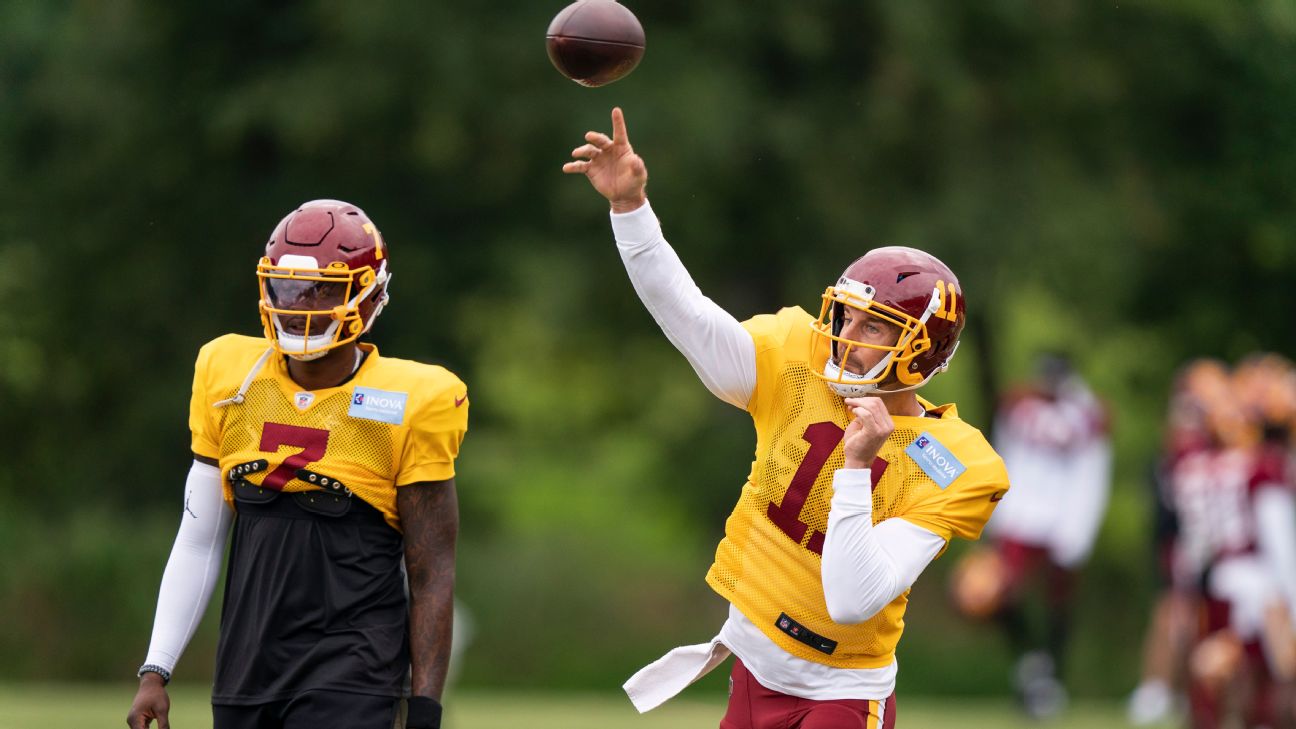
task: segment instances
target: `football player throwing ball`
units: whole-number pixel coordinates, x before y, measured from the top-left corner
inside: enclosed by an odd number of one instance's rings
[[[730,603],[728,619],[711,642],[676,649],[630,678],[624,688],[640,712],[656,707],[734,653],[731,696],[721,729],[872,729],[895,726],[896,650],[911,585],[954,536],[974,540],[1009,486],[1004,464],[977,430],[959,418],[954,404],[930,404],[914,392],[949,365],[965,321],[965,299],[957,278],[938,258],[906,246],[876,248],[849,264],[822,295],[817,317],[796,306],[739,322],[701,293],[667,241],[646,196],[647,168],[631,146],[622,110],[612,110],[612,135],[590,131],[563,172],[583,175],[609,201],[616,244],[636,291],[672,343],[681,350],[712,394],[752,415],[757,455],[727,525],[706,581]]]

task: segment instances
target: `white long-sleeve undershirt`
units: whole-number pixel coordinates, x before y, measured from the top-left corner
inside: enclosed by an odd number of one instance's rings
[[[745,409],[755,389],[757,373],[755,343],[740,322],[702,293],[664,237],[651,207],[646,203],[633,212],[610,215],[617,246],[636,293],[672,344],[684,355],[707,388],[721,400]],[[943,537],[897,517],[872,525],[869,470],[838,471],[833,484],[842,483],[832,502],[824,548],[822,579],[831,617],[840,622],[858,622],[868,619],[905,591],[944,546]],[[739,613],[733,610],[720,638],[740,656],[764,686],[805,698],[886,698],[866,695],[894,688],[894,667],[879,669],[837,669],[790,656]]]
[[[145,662],[172,671],[199,624],[218,580],[226,541],[233,514],[223,499],[220,469],[209,464],[194,461],[186,481],[184,509],[175,542],[162,577],[151,640]]]
[[[834,473],[834,490],[822,554],[821,575],[829,615],[836,623],[853,624],[869,619],[911,587],[926,566],[939,554],[945,543],[943,538],[924,528],[898,518],[887,519],[874,526],[872,519],[872,491],[869,469],[841,469]]]
[[[701,292],[674,251],[665,241],[659,224],[649,204],[629,213],[610,215],[617,246],[636,293],[668,339],[688,360],[705,386],[720,399],[740,408],[746,407],[756,387],[756,359],[754,341],[740,322]]]

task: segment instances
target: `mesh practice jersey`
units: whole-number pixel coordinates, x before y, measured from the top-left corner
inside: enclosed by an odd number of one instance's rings
[[[1292,489],[1292,480],[1285,448],[1201,448],[1182,454],[1174,460],[1168,473],[1171,503],[1177,520],[1177,532],[1173,555],[1175,581],[1186,588],[1198,585],[1208,569],[1227,558],[1259,552],[1261,548],[1260,524],[1256,518],[1258,493],[1267,488]]]
[[[467,390],[454,374],[438,366],[379,356],[376,346],[366,343],[359,345],[368,355],[351,379],[338,386],[306,392],[290,378],[283,356],[269,356],[254,375],[241,402],[216,407],[216,403],[233,397],[269,345],[264,339],[228,334],[204,345],[197,359],[190,412],[193,453],[219,461],[227,501],[234,501],[228,473],[233,466],[263,459],[267,465],[245,478],[259,487],[291,493],[321,488],[299,477],[302,469],[337,481],[380,512],[390,526],[401,529],[396,507],[396,487],[422,482],[446,480],[454,476],[454,461],[467,428]]]
[[[821,558],[832,494],[832,473],[844,465],[842,438],[851,417],[842,399],[810,371],[821,370],[827,355],[826,345],[812,352],[811,316],[801,308],[787,308],[774,315],[761,315],[743,323],[756,343],[757,385],[748,406],[758,435],[754,461],[706,581],[781,647],[799,658],[840,668],[876,668],[890,665],[902,630],[908,591],[867,621],[853,625],[836,624],[828,615],[820,574]],[[978,430],[959,419],[954,405],[935,407],[922,400],[928,417],[893,416],[896,426],[872,466],[874,524],[897,516],[945,538],[976,539],[1009,483],[1004,465]],[[819,641],[805,641],[805,630],[818,635]]]

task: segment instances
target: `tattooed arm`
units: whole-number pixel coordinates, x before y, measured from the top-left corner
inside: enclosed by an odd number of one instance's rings
[[[412,696],[440,699],[446,678],[450,654],[455,568],[455,544],[458,528],[457,496],[453,478],[443,481],[417,483],[400,487],[397,492],[397,505],[404,533],[405,558],[410,590],[410,641],[412,661]]]

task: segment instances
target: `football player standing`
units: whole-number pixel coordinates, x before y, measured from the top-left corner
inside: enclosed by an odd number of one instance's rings
[[[584,176],[609,201],[616,243],[635,289],[668,338],[684,354],[712,394],[751,413],[756,431],[756,455],[706,580],[730,605],[728,620],[710,643],[676,649],[632,677],[624,687],[640,712],[656,707],[733,654],[732,689],[722,729],[872,729],[895,726],[896,651],[910,586],[953,536],[975,540],[1009,484],[1004,464],[978,431],[959,419],[954,404],[935,406],[913,392],[949,364],[965,320],[964,295],[954,274],[934,256],[904,246],[873,249],[852,263],[824,294],[818,318],[795,306],[740,322],[703,295],[665,239],[646,197],[647,167],[630,145],[622,111],[612,110],[613,136],[590,131],[563,170]]]
[[[188,475],[181,525],[162,579],[151,641],[127,724],[133,729],[168,725],[169,699],[164,687],[206,608],[217,579],[227,536],[232,535],[212,697],[215,729],[345,726],[351,729],[390,729],[403,714],[410,729],[435,729],[442,722],[440,701],[450,649],[457,512],[454,463],[467,426],[467,388],[454,374],[440,367],[381,356],[374,345],[360,342],[389,299],[389,253],[381,234],[360,208],[337,200],[315,200],[289,213],[273,231],[257,270],[264,338],[227,334],[204,345],[197,358],[189,417],[194,461]]]
[[[1199,624],[1198,608],[1202,578],[1199,554],[1200,530],[1194,509],[1185,513],[1189,520],[1182,525],[1178,508],[1191,502],[1182,498],[1177,487],[1184,484],[1174,473],[1181,462],[1192,455],[1213,448],[1207,412],[1213,399],[1228,396],[1230,375],[1224,362],[1203,357],[1189,362],[1177,373],[1169,399],[1163,449],[1152,472],[1153,531],[1152,540],[1157,590],[1144,639],[1141,680],[1127,701],[1127,719],[1132,726],[1145,726],[1166,722],[1185,701],[1182,696],[1188,653]]]
[[[1046,718],[1064,710],[1067,696],[1062,679],[1080,571],[1091,553],[1106,510],[1111,478],[1111,450],[1107,409],[1062,354],[1050,353],[1039,355],[1036,379],[1010,390],[997,409],[994,445],[1008,468],[1014,489],[997,509],[987,528],[1003,569],[1002,600],[995,617],[1017,658],[1014,680],[1025,712],[1036,718]],[[1027,620],[1027,604],[1042,582],[1045,622],[1042,642]]]

